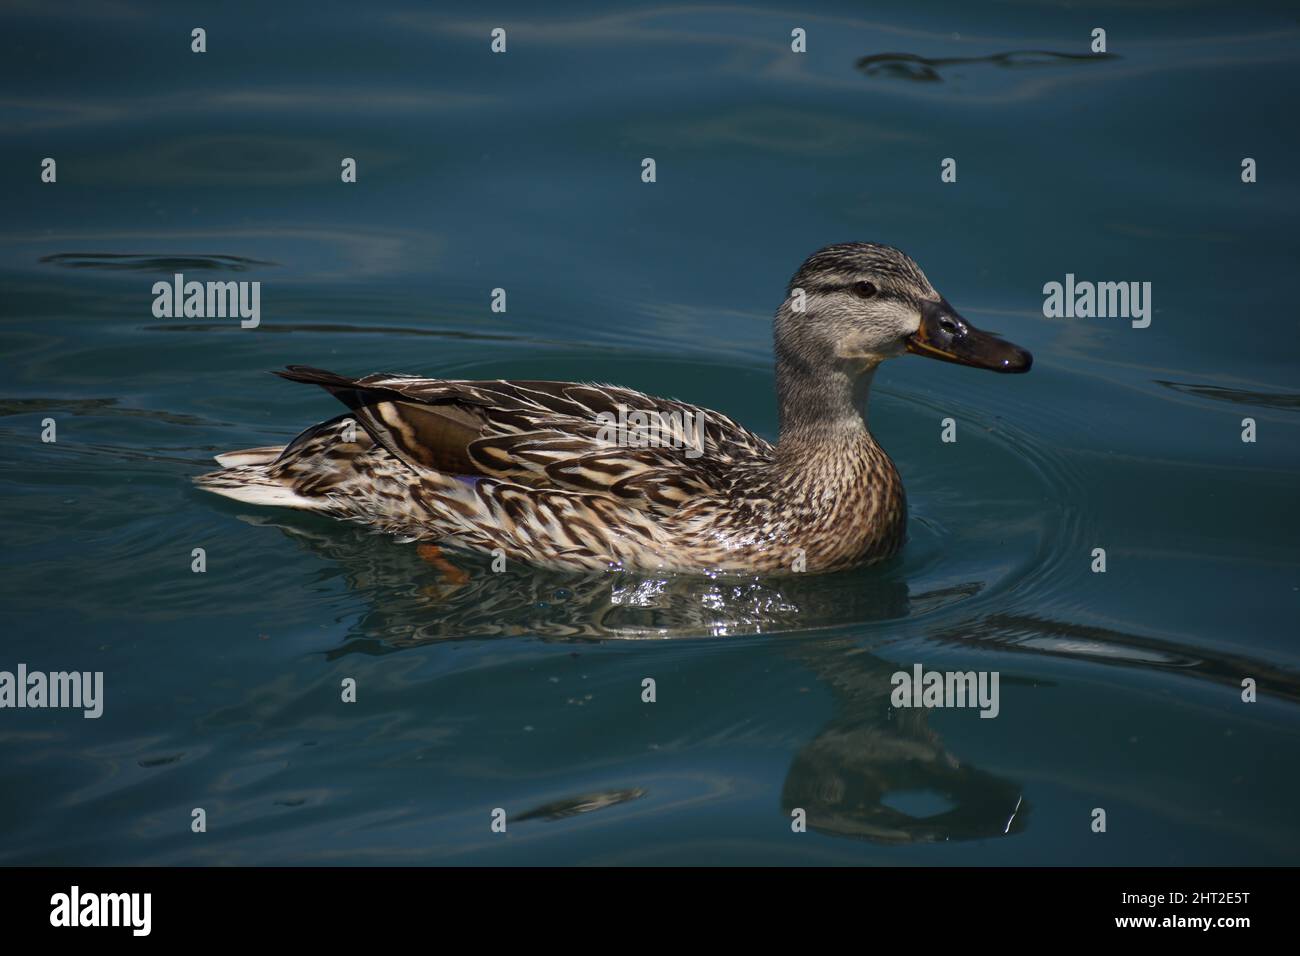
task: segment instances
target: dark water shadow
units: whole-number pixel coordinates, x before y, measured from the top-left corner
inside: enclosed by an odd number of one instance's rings
[[[85,415],[147,419],[173,425],[209,427],[224,424],[185,413],[176,413],[163,410],[122,407],[115,398],[72,399],[68,398],[0,398],[0,417],[53,412],[61,412],[73,415]]]
[[[72,269],[94,269],[108,271],[124,271],[172,274],[179,272],[244,272],[253,267],[279,266],[276,262],[222,254],[197,254],[191,255],[124,253],[62,253],[40,257],[40,262]]]
[[[1119,59],[1118,55],[1109,53],[1066,53],[1043,50],[1015,50],[985,56],[932,58],[906,53],[882,53],[862,57],[856,61],[856,67],[868,76],[881,76],[918,82],[941,82],[944,78],[941,74],[941,68],[957,65],[976,64],[987,64],[1006,69],[1036,68],[1067,63],[1096,62]]]
[[[1181,393],[1212,400],[1237,404],[1288,410],[1300,409],[1300,393],[1274,393],[1253,391],[1206,385],[1200,385],[1162,380],[1155,380],[1157,384]]]
[[[985,645],[1004,651],[1087,660],[1099,664],[1150,669],[1177,670],[1181,675],[1240,690],[1243,677],[1250,677],[1273,698],[1300,703],[1300,674],[1276,666],[1262,659],[1224,651],[1177,644],[1171,641],[1094,626],[1054,620],[1032,615],[992,614],[931,635],[932,640],[967,647]]]
[[[404,327],[356,325],[336,323],[298,323],[277,321],[262,323],[258,329],[259,333],[355,334],[394,336],[417,336],[472,341],[519,342],[550,345],[569,345],[565,341],[528,338],[506,334],[474,333],[455,330],[427,329]],[[181,323],[171,322],[148,325],[151,331],[177,332],[240,331],[239,327],[226,320],[207,323]]]
[[[638,799],[647,795],[643,788],[629,788],[584,794],[549,802],[513,817],[514,822],[533,820],[557,821],[607,808]]]

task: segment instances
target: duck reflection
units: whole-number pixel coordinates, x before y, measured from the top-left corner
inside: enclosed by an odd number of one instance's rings
[[[493,573],[490,562],[460,554],[446,556],[463,574],[447,574],[446,559],[431,564],[385,537],[308,518],[257,515],[242,520],[279,527],[297,543],[329,561],[366,605],[345,643],[330,653],[331,659],[354,653],[383,654],[437,641],[473,637],[531,635],[545,640],[594,641],[813,631],[853,623],[902,619],[979,593],[979,582],[913,595],[896,563],[862,572],[752,579],[545,571],[519,566]],[[896,709],[890,705],[891,677],[899,665],[870,654],[858,640],[827,635],[816,641],[791,642],[787,653],[832,692],[835,716],[793,757],[780,798],[787,815],[802,808],[809,829],[824,834],[894,844],[992,838],[1017,834],[1026,827],[1030,809],[1019,784],[964,763],[945,747],[924,709]],[[1267,683],[1271,695],[1300,702],[1300,677],[1257,660],[1219,654],[1133,634],[1022,615],[989,614],[928,635],[933,641],[1142,667],[1173,668],[1190,677],[1235,686],[1245,673]],[[641,798],[645,791],[632,789],[572,796],[529,812],[529,818],[552,821]]]
[[[1029,811],[1018,784],[964,764],[946,749],[923,709],[895,709],[890,705],[891,675],[899,668],[861,650],[855,642],[846,639],[796,652],[796,657],[833,691],[835,715],[792,760],[782,793],[782,805],[788,814],[801,807],[806,813],[808,828],[821,833],[895,844],[988,838],[1017,833],[1024,829]]]
[[[452,551],[430,563],[420,558],[416,548],[395,545],[392,538],[307,517],[243,516],[247,522],[278,527],[300,545],[329,560],[345,578],[350,591],[365,596],[367,606],[352,629],[352,641],[337,654],[363,650],[382,653],[438,640],[504,636],[529,636],[567,640],[648,639],[770,633],[900,618],[968,595],[964,587],[911,596],[902,573],[888,567],[831,575],[794,575],[783,578],[715,577],[545,570],[513,562],[495,573],[490,558]]]
[[[444,559],[431,564],[419,559],[417,549],[394,546],[393,539],[306,518],[257,515],[243,520],[278,527],[302,546],[329,560],[366,604],[349,640],[330,654],[387,653],[435,641],[469,637],[532,635],[547,640],[601,640],[768,633],[899,618],[971,595],[978,584],[912,596],[902,576],[889,570],[760,580],[752,579],[559,572],[517,567],[493,573],[490,562],[460,554],[446,556],[463,574],[448,574]],[[833,692],[837,714],[792,760],[781,795],[786,814],[801,807],[811,831],[891,843],[984,838],[1019,832],[1027,814],[1018,785],[963,764],[945,749],[923,710],[896,711],[889,705],[890,677],[896,666],[865,652],[848,639],[810,642],[789,652]],[[640,787],[600,794],[580,794],[534,809],[521,818],[552,821],[613,806],[644,796]]]

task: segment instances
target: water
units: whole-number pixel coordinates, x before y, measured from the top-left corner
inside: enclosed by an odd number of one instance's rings
[[[1295,290],[1297,18],[1285,3],[1225,12],[1203,5],[1078,10],[1028,3],[982,9],[831,6],[795,17],[767,6],[495,12],[236,5],[194,18],[126,3],[4,15],[0,233],[5,637],[0,668],[104,671],[105,713],[0,710],[0,863],[576,863],[1195,864],[1300,862],[1295,800],[1300,684],[1295,622],[1300,597]],[[908,250],[965,316],[1034,351],[1033,373],[1013,379],[908,357],[877,376],[871,425],[904,476],[912,512],[908,548],[887,566],[826,576],[748,581],[561,575],[463,562],[471,581],[454,588],[406,545],[336,524],[223,501],[190,487],[217,451],[279,442],[337,411],[327,395],[265,374],[288,363],[447,376],[605,380],[703,404],[775,437],[769,321],[798,262],[821,245],[848,239],[880,240]],[[262,323],[152,318],[151,284],[173,274],[263,282]],[[913,666],[1000,673],[1000,712],[892,710],[890,674]],[[1154,321],[1043,318],[1041,286],[1069,272],[1081,279],[1151,281]],[[1092,27],[1106,27],[1111,59],[1052,56],[1085,52]],[[488,30],[507,27],[508,54],[488,53]],[[791,27],[808,29],[808,54],[789,53]],[[343,156],[358,158],[359,182],[339,183]],[[194,25],[207,27],[209,53],[188,51]],[[57,184],[38,182],[42,157],[58,159]],[[939,183],[941,158],[958,159],[958,183]],[[488,311],[494,287],[508,289],[508,313]],[[1258,160],[1259,182],[1240,182],[1242,157]],[[657,159],[658,183],[639,182],[644,156]],[[495,807],[509,812],[505,837],[488,828]],[[957,444],[938,440],[944,417],[958,422]],[[809,833],[791,833],[793,808],[807,810]],[[207,834],[189,831],[194,807],[207,810]],[[206,549],[208,572],[190,573],[193,548]],[[357,680],[357,703],[339,702],[343,679]],[[1241,702],[1244,677],[1258,681],[1258,703]],[[57,421],[57,443],[39,441],[44,418]],[[641,702],[643,678],[656,679],[657,703]],[[1106,574],[1089,570],[1096,547],[1107,549]],[[1255,419],[1258,441],[1241,442],[1243,417]]]

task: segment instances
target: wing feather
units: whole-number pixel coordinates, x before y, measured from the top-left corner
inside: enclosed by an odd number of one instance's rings
[[[630,507],[657,512],[674,511],[693,496],[721,488],[733,462],[771,455],[772,445],[721,413],[678,401],[653,397],[634,390],[598,384],[533,381],[458,381],[379,373],[355,379],[304,366],[291,366],[278,374],[288,379],[323,386],[349,407],[372,438],[407,466],[461,476],[495,478],[527,487],[604,495]],[[655,436],[635,427],[621,432],[610,423],[627,421],[627,411],[658,412],[659,420],[674,423],[666,436]],[[696,438],[685,423],[698,421],[701,447],[690,447]],[[501,498],[508,513],[519,507],[508,494]]]

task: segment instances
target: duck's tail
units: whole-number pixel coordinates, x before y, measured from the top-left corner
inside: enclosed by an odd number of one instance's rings
[[[202,489],[245,503],[308,510],[329,510],[337,505],[330,495],[350,474],[349,466],[357,457],[367,454],[373,446],[368,437],[345,415],[309,428],[286,446],[267,446],[227,452],[214,456],[223,469],[197,476],[192,480]]]
[[[285,478],[272,473],[268,468],[283,452],[284,446],[277,446],[233,451],[215,456],[224,469],[193,477],[194,483],[204,490],[249,504],[284,507],[306,510],[318,510],[326,504],[326,499],[299,494]]]

